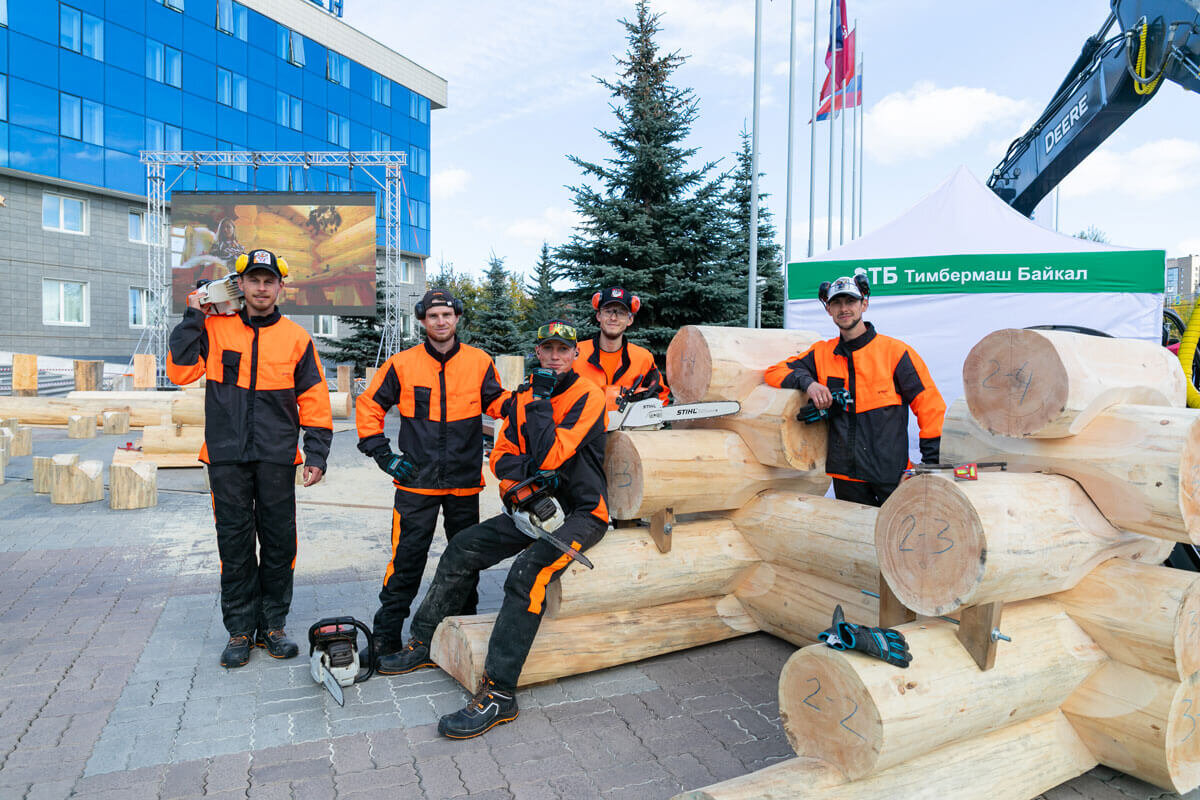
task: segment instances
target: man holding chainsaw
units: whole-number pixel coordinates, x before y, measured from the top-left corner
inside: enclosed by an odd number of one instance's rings
[[[332,438],[331,405],[322,366],[311,337],[301,326],[282,316],[276,307],[288,269],[286,261],[267,250],[259,249],[240,255],[235,261],[236,279],[219,281],[222,297],[235,287],[229,313],[217,313],[212,300],[219,295],[202,287],[188,296],[184,317],[171,333],[166,371],[173,383],[184,385],[206,376],[205,439],[198,458],[207,463],[221,566],[221,604],[223,620],[230,637],[219,662],[229,669],[246,664],[252,646],[265,647],[273,658],[292,658],[299,647],[285,635],[284,627],[292,596],[294,563],[296,558],[295,469],[302,459],[297,444],[300,426],[304,428],[304,486],[310,486],[322,480]]]
[[[463,309],[461,301],[446,290],[431,288],[415,306],[415,314],[425,329],[425,342],[390,357],[355,403],[359,450],[371,458],[392,478],[395,492],[391,532],[392,551],[379,596],[380,605],[374,620],[378,672],[397,675],[403,663],[401,648],[403,624],[419,588],[440,508],[447,540],[453,540],[460,532],[479,522],[479,495],[483,488],[482,413],[499,418],[502,404],[511,395],[501,388],[492,359],[484,351],[458,342],[456,331]],[[397,453],[393,452],[384,431],[385,414],[395,405],[401,418]],[[452,613],[474,614],[478,597],[474,582]]]
[[[624,392],[636,399],[657,396],[665,405],[669,396],[669,390],[649,350],[628,341],[625,335],[640,307],[640,298],[621,287],[612,287],[593,294],[591,302],[596,311],[596,319],[600,330],[594,337],[579,343],[578,352],[574,367],[576,372],[604,389],[608,411],[616,410],[618,397]]]
[[[434,666],[428,646],[435,629],[445,616],[456,614],[477,580],[480,570],[516,555],[506,579],[503,603],[490,637],[482,684],[472,701],[460,711],[442,717],[438,731],[449,738],[470,738],[517,717],[516,684],[543,615],[547,585],[558,579],[572,559],[591,566],[581,553],[600,541],[609,525],[604,471],[605,399],[601,389],[571,369],[577,355],[575,328],[557,319],[539,327],[535,352],[540,365],[507,403],[491,456],[492,470],[499,479],[506,512],[463,531],[449,543],[425,599],[413,617],[410,640],[402,654],[404,672]]]
[[[895,489],[908,465],[908,407],[917,415],[923,463],[933,464],[939,461],[940,439],[946,406],[923,361],[912,348],[901,341],[877,333],[873,325],[862,318],[869,302],[870,286],[864,271],[860,270],[853,276],[821,284],[817,295],[840,332],[839,337],[815,343],[812,347],[767,369],[765,378],[768,385],[804,391],[818,413],[828,411],[828,438],[826,466],[837,498],[879,507]]]

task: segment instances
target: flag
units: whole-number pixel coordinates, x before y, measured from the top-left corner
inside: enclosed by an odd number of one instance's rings
[[[828,72],[822,87],[820,98],[822,102],[830,96],[831,83],[833,78],[834,52],[836,47],[837,62],[836,89],[842,89],[853,75],[856,62],[854,52],[854,31],[849,31],[846,10],[846,0],[837,0],[839,17],[837,29],[831,32],[830,40],[825,58],[825,62]]]
[[[846,87],[838,91],[836,97],[837,106],[839,110],[862,105],[862,75],[856,75],[851,78]],[[825,121],[829,119],[833,100],[827,97],[818,109],[816,121]]]

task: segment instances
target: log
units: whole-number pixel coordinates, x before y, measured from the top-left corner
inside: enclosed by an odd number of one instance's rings
[[[152,463],[142,463],[133,465],[114,464],[110,466],[110,508],[117,510],[125,510],[152,507],[157,505],[157,491],[156,484],[157,466]]]
[[[1114,526],[1158,538],[1200,544],[1200,412],[1159,406],[1119,405],[1100,412],[1078,435],[1057,439],[1007,438],[987,432],[971,417],[966,402],[960,399],[951,405],[945,418],[940,454],[948,464],[975,461],[1006,461],[1011,471],[1051,472],[1076,479]]]
[[[103,372],[104,362],[95,360],[74,360],[73,364],[74,372],[74,390],[94,391],[103,389]]]
[[[153,390],[157,388],[157,359],[155,355],[147,353],[141,353],[133,355],[133,390]]]
[[[737,434],[718,430],[659,430],[655,431],[617,431],[608,435],[605,465],[610,513],[616,519],[638,519],[670,507],[678,514],[738,508],[759,492],[773,487],[814,494],[824,492],[828,482],[827,475],[768,467],[760,464]]]
[[[352,393],[353,371],[353,365],[342,364],[337,366],[336,370],[336,384],[338,393]]]
[[[1169,554],[1172,543],[1119,530],[1106,520],[1076,482],[1062,476],[984,472],[977,481],[959,481],[939,475],[922,474],[903,482],[881,508],[874,532],[881,573],[896,596],[907,608],[928,616],[943,615],[965,606],[1028,599],[1071,588],[1101,562],[1119,556],[1158,564]]]
[[[1200,706],[1200,675],[1193,675],[1183,683],[1113,661],[1086,680],[1063,704],[1062,711],[1099,762],[1171,792],[1185,794],[1200,785],[1200,736],[1196,715]]]
[[[879,571],[875,547],[875,524],[878,508],[834,499],[781,490],[769,490],[758,495],[729,517],[764,562],[822,578],[860,590],[878,591]]]
[[[147,392],[141,391],[117,392],[70,392],[65,401],[83,403],[99,412],[105,410],[130,410],[132,427],[170,423],[192,425],[204,425],[205,389],[186,389],[182,391]]]
[[[747,611],[761,629],[798,646],[808,645],[816,641],[820,632],[830,627],[834,608],[840,603],[847,618],[857,623],[875,625],[878,617],[878,600],[855,588],[815,575],[803,573],[781,565],[763,563],[754,569],[734,593]]]
[[[10,431],[6,428],[0,428],[0,471],[6,468],[12,459],[11,452],[13,437]]]
[[[546,588],[546,618],[567,618],[602,612],[646,608],[668,603],[728,594],[740,581],[745,572],[759,563],[759,556],[728,519],[709,519],[676,524],[672,532],[673,545],[669,553],[662,553],[642,528],[613,530],[587,552],[596,567],[591,571],[572,561],[559,580]]]
[[[50,494],[53,483],[53,457],[45,457],[35,456],[33,459],[33,490],[35,494]]]
[[[1174,355],[1156,343],[1127,339],[1116,339],[1059,331],[1003,329],[984,336],[969,352],[963,366],[964,393],[973,417],[989,432],[1012,437],[1055,438],[1079,434],[1100,411],[1120,403],[1182,407],[1186,406],[1185,377]]]
[[[1184,680],[1200,670],[1200,575],[1193,572],[1113,558],[1102,564],[1071,589],[1051,596],[1113,660],[1174,680]]]
[[[22,425],[17,417],[11,417],[0,420],[0,426],[8,429],[12,435],[9,451],[9,457],[19,457],[32,455],[32,430]]]
[[[495,360],[495,365],[500,383],[505,390],[514,391],[524,381],[525,367],[525,358],[518,355],[498,355]]]
[[[332,417],[335,419],[348,419],[353,416],[354,398],[352,392],[330,392],[330,398]]]
[[[68,438],[75,439],[95,438],[97,434],[97,419],[96,415],[90,414],[83,414],[81,415],[72,415],[68,417],[67,424]]]
[[[820,645],[807,647],[794,654],[785,664],[780,679],[779,709],[785,732],[797,754],[827,761],[853,780],[905,762],[954,742],[962,742],[1056,710],[1073,691],[1108,659],[1103,652],[1053,601],[1039,600],[1005,606],[1004,631],[1013,641],[1001,643],[993,669],[982,671],[958,641],[954,625],[940,620],[926,620],[901,626],[914,659],[905,671],[857,652],[844,652]]]
[[[160,425],[144,427],[141,443],[142,451],[147,454],[158,453],[183,453],[198,455],[205,440],[205,432],[202,426]]]
[[[1062,713],[1054,711],[967,741],[957,742],[855,781],[847,781],[833,766],[819,760],[800,757],[773,764],[761,770],[700,789],[676,795],[674,800],[878,800],[885,797],[909,800],[1028,800],[1090,770],[1098,763]]]
[[[827,424],[806,425],[795,417],[802,407],[800,392],[758,385],[741,399],[741,410],[735,415],[672,423],[675,429],[714,429],[729,430],[739,434],[759,462],[767,466],[810,471],[824,472],[827,446]]]
[[[689,325],[682,327],[669,344],[666,360],[668,382],[677,402],[684,403],[719,400],[741,400],[756,386],[763,383],[763,374],[767,368],[790,356],[803,352],[821,337],[814,332],[782,329],[751,329],[745,328]]]
[[[518,681],[520,687],[623,664],[755,632],[759,629],[734,597],[728,595],[666,604],[644,609],[605,612],[566,619],[543,619]],[[432,659],[446,672],[472,691],[479,686],[495,614],[484,614],[467,617],[447,617],[436,629],[431,644]]]
[[[100,414],[103,433],[107,435],[116,435],[128,433],[130,429],[130,413],[127,411],[105,411]]]
[[[14,353],[12,359],[12,396],[17,397],[33,397],[38,395],[38,379],[37,356],[32,354],[20,354]]]
[[[52,504],[78,504],[104,500],[103,463],[97,460],[92,460],[80,462],[77,454],[60,454],[52,457],[51,483],[50,495]]]

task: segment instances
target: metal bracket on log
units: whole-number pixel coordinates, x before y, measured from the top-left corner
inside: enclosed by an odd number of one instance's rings
[[[649,529],[651,537],[661,553],[671,552],[672,533],[675,520],[674,509],[669,507],[656,512],[651,516]]]
[[[903,605],[891,590],[884,577],[880,574],[879,583],[879,626],[883,628],[892,628],[905,623],[915,621],[917,617],[916,613]]]
[[[976,662],[982,672],[992,669],[995,663],[998,640],[1002,639],[1009,640],[1000,631],[999,627],[1003,602],[990,603],[962,608],[960,612],[960,620],[956,635],[959,641]]]

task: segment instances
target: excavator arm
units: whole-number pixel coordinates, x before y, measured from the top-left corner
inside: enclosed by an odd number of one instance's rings
[[[1171,80],[1192,91],[1200,91],[1200,0],[1111,0],[1110,14],[1098,33],[1087,39],[1080,54],[1039,118],[1024,135],[1012,142],[1003,161],[994,169],[988,184],[998,196],[1026,216],[1072,170],[1160,89],[1164,80]]]

